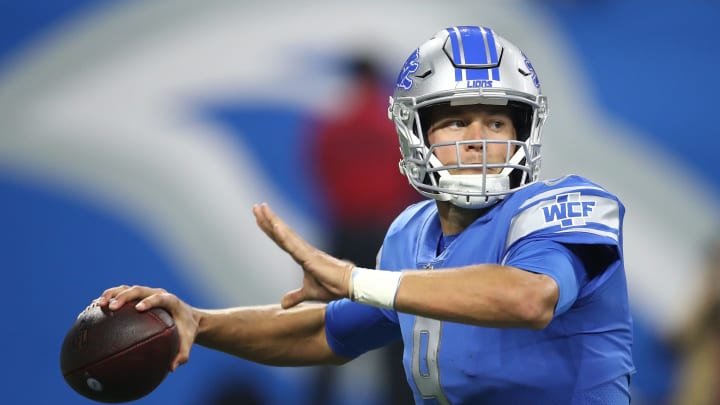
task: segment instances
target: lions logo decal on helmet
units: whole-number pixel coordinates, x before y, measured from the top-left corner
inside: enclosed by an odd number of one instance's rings
[[[407,90],[411,89],[413,84],[413,80],[410,75],[416,72],[419,66],[418,60],[419,58],[419,49],[416,49],[409,57],[405,63],[398,77],[397,82],[397,87]]]

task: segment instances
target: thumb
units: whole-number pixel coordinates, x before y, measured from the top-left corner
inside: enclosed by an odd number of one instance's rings
[[[305,300],[304,292],[303,292],[302,288],[298,288],[287,293],[283,296],[281,302],[281,308],[286,309],[293,307],[297,305]]]

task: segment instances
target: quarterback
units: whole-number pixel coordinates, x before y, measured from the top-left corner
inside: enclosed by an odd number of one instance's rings
[[[172,369],[188,361],[193,343],[261,363],[286,366],[345,363],[368,351],[402,339],[407,380],[417,404],[630,404],[629,383],[633,371],[631,322],[624,266],[622,226],[624,207],[617,197],[599,185],[576,175],[540,181],[541,131],[548,115],[548,104],[533,64],[519,48],[487,27],[459,26],[442,30],[412,52],[399,73],[387,113],[396,126],[401,155],[400,171],[425,200],[408,207],[391,223],[379,252],[376,269],[360,268],[310,246],[263,203],[252,207],[259,228],[298,263],[304,274],[302,286],[286,294],[279,305],[209,310],[194,308],[166,290],[139,286],[119,286],[107,289],[97,301],[114,309],[139,298],[138,311],[161,305],[173,314],[183,339]]]

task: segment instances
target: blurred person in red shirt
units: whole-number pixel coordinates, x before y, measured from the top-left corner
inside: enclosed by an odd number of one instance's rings
[[[409,204],[418,200],[417,193],[408,186],[406,177],[399,174],[397,142],[394,125],[387,117],[387,96],[391,90],[370,57],[359,56],[349,63],[351,87],[348,93],[353,95],[345,99],[347,104],[339,107],[334,115],[322,118],[309,128],[310,147],[307,149],[312,171],[320,188],[332,232],[330,251],[342,258],[370,267],[375,267],[375,257],[389,224]],[[390,174],[398,172],[396,176]]]
[[[394,218],[410,204],[419,200],[419,195],[407,183],[407,178],[399,172],[398,144],[394,123],[387,118],[388,95],[392,92],[393,83],[386,81],[372,57],[358,53],[347,64],[350,97],[344,98],[343,104],[334,109],[334,114],[318,118],[306,128],[308,142],[305,156],[309,156],[310,171],[313,175],[326,211],[323,215],[328,223],[328,251],[338,257],[364,267],[375,268],[377,255],[388,227]],[[414,403],[402,366],[402,344],[398,342],[383,349],[383,372],[389,372],[391,392],[387,393],[387,403],[398,405]],[[335,368],[325,368],[320,372],[315,403],[319,405],[332,403],[329,397]]]

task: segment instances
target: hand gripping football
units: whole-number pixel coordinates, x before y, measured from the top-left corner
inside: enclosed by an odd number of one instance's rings
[[[62,346],[60,360],[62,373],[66,381],[76,392],[95,401],[111,403],[132,401],[149,394],[162,382],[168,373],[172,359],[176,356],[179,346],[179,335],[173,319],[168,312],[160,308],[153,308],[144,312],[139,312],[134,308],[135,302],[130,302],[114,312],[93,303],[78,315],[77,319],[68,332]]]

